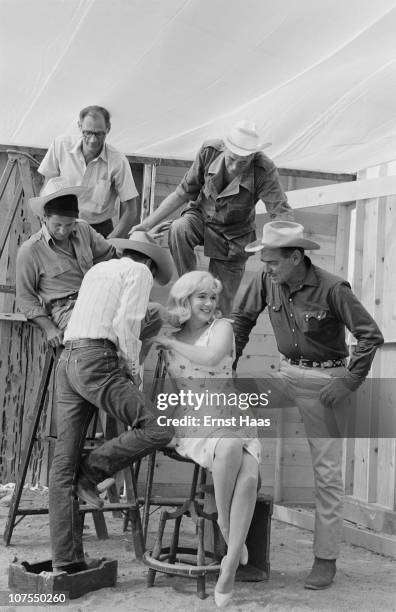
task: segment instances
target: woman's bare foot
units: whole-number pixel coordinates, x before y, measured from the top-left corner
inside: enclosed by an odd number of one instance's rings
[[[226,555],[222,560],[221,565],[221,569],[220,574],[218,580],[216,584],[216,591],[221,594],[228,593],[232,592],[234,586],[235,578],[237,567],[230,564]]]

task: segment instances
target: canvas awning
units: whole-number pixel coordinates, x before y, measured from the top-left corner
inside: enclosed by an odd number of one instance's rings
[[[278,0],[51,0],[0,0],[1,88],[0,143],[47,147],[55,136],[66,132],[75,133],[78,110],[91,103],[108,107],[112,114],[112,128],[108,141],[126,153],[158,156],[192,158],[204,139],[223,135],[228,126],[243,117],[258,123],[264,139],[273,143],[267,151],[279,166],[312,170],[350,172],[396,158],[396,2],[392,0]]]

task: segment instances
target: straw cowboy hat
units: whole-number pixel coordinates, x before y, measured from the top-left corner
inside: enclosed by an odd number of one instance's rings
[[[155,279],[160,285],[166,285],[171,279],[174,269],[173,260],[167,251],[158,245],[154,239],[147,233],[142,231],[134,231],[130,239],[112,238],[107,241],[118,249],[121,250],[134,250],[147,256],[154,261],[157,267],[157,273]]]
[[[64,196],[75,196],[78,198],[84,191],[86,187],[79,186],[67,187],[61,177],[54,177],[49,179],[47,183],[43,188],[40,196],[31,198],[29,200],[29,204],[31,209],[36,216],[42,217],[45,215],[44,206],[51,201]],[[78,216],[78,207],[73,206],[73,211],[77,213],[76,216]]]
[[[241,120],[234,125],[224,139],[225,144],[230,151],[240,156],[246,156],[259,151],[271,145],[269,142],[263,144],[259,142],[259,136],[256,125],[255,123],[245,120]]]
[[[304,227],[300,224],[288,221],[273,221],[264,225],[262,239],[248,244],[244,250],[248,252],[256,252],[266,248],[271,249],[285,247],[298,247],[309,250],[320,249],[320,245],[313,241],[307,239],[303,237]]]

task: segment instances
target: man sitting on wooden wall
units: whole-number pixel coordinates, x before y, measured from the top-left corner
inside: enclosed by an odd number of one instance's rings
[[[255,239],[255,205],[260,198],[264,201],[271,218],[292,218],[293,214],[281,185],[276,165],[261,151],[266,145],[260,144],[258,132],[254,123],[242,119],[231,129],[224,140],[216,139],[205,141],[199,151],[194,162],[174,192],[167,196],[157,209],[140,224],[131,229],[146,231],[170,216],[184,205],[189,205],[181,211],[181,216],[173,221],[170,228],[169,247],[179,275],[196,269],[195,246],[204,245],[204,255],[210,258],[209,271],[222,282],[223,288],[219,298],[219,306],[224,316],[228,315],[243,276],[248,255],[244,250],[245,245]]]
[[[16,264],[16,294],[18,307],[23,314],[39,326],[45,334],[49,345],[55,348],[63,344],[63,332],[66,327],[76,300],[85,273],[96,263],[108,260],[116,256],[116,249],[112,246],[86,222],[78,219],[79,213],[78,196],[84,191],[83,187],[65,187],[62,179],[54,178],[47,183],[41,196],[29,199],[29,204],[33,212],[43,220],[42,228],[30,237],[19,249]]]

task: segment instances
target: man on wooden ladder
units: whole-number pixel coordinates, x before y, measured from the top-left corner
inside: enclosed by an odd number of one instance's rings
[[[29,204],[34,214],[42,219],[42,228],[23,243],[18,252],[16,264],[16,289],[17,305],[22,313],[41,328],[45,335],[49,345],[55,348],[62,345],[64,331],[75,303],[84,274],[95,264],[116,257],[116,249],[85,222],[79,219],[79,197],[84,188],[80,187],[66,187],[59,177],[50,180],[44,188],[42,196],[31,198]]]

